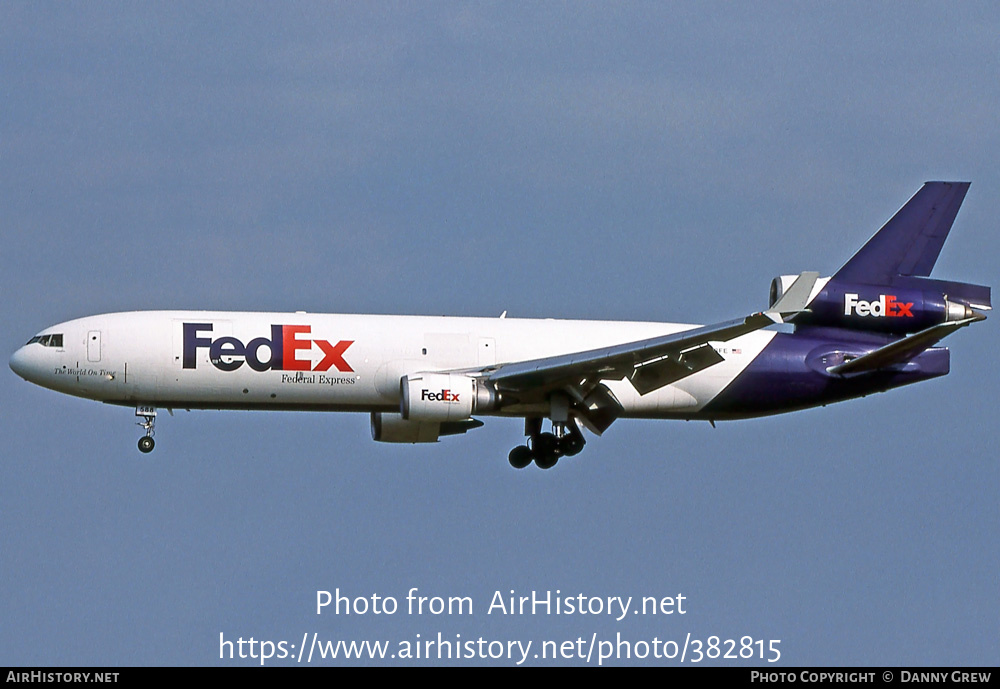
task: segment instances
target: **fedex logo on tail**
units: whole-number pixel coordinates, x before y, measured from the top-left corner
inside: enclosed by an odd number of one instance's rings
[[[208,348],[211,365],[222,371],[234,371],[245,363],[255,371],[277,370],[290,371],[327,371],[334,367],[341,372],[354,372],[344,358],[344,352],[355,342],[343,340],[333,344],[326,340],[302,338],[298,335],[310,335],[311,325],[272,325],[270,338],[258,337],[246,343],[235,337],[227,336],[216,339],[201,334],[213,331],[212,323],[183,323],[183,369],[196,369],[198,350]],[[314,344],[322,350],[323,358],[314,368],[310,360],[298,358],[298,352],[309,352]],[[267,348],[266,359],[261,356],[261,348]]]
[[[844,312],[845,317],[851,315],[879,317],[914,317],[912,312],[913,302],[907,302],[897,301],[896,295],[880,295],[879,299],[875,301],[858,300],[859,295],[855,293],[845,293]]]

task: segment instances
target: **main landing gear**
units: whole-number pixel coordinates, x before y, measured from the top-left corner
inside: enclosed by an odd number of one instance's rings
[[[528,418],[525,422],[525,433],[529,440],[526,445],[520,445],[512,449],[508,458],[512,467],[519,469],[526,468],[533,460],[540,469],[549,469],[556,465],[560,457],[577,455],[584,448],[585,440],[575,420],[569,419],[563,422],[552,422],[552,433],[541,433],[541,418]]]
[[[138,449],[143,453],[148,453],[152,451],[155,445],[153,437],[156,414],[156,410],[154,407],[142,406],[137,406],[135,414],[144,420],[136,423],[145,430],[145,436],[141,437],[138,442]]]

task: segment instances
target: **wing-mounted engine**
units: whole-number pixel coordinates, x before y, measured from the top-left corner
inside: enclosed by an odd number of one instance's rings
[[[495,388],[492,384],[464,374],[448,373],[418,373],[401,378],[401,415],[404,420],[439,422],[447,422],[468,419],[475,413],[492,411],[497,408],[499,399]]]
[[[371,417],[371,430],[373,441],[399,443],[422,443],[437,442],[440,436],[460,434],[483,425],[482,421],[471,418],[472,413],[494,411],[498,406],[499,395],[491,384],[464,374],[448,373],[418,373],[402,377],[400,381],[400,413],[372,412]]]

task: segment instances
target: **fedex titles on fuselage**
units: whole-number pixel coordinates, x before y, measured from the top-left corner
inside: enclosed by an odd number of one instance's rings
[[[878,300],[872,301],[859,300],[859,295],[855,293],[845,293],[844,316],[850,315],[880,317],[915,317],[912,312],[913,302],[907,302],[897,301],[896,295],[880,295]]]
[[[319,339],[298,339],[298,335],[309,335],[312,328],[308,325],[271,325],[271,338],[258,337],[246,343],[235,337],[227,336],[212,339],[204,334],[213,331],[213,323],[183,323],[183,369],[196,369],[198,348],[208,348],[211,365],[222,371],[235,371],[245,363],[252,369],[259,372],[270,370],[291,371],[328,371],[332,367],[341,372],[354,372],[342,355],[355,341],[341,340],[335,344]],[[311,350],[314,343],[320,348],[324,357],[314,367],[311,360],[297,358],[297,352]],[[260,351],[262,347],[267,347],[269,354],[266,360],[261,360]]]

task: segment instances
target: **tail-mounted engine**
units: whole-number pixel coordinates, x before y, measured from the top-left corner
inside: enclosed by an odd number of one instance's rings
[[[793,322],[797,325],[838,327],[899,334],[912,333],[942,323],[966,319],[975,315],[975,308],[990,309],[990,291],[988,287],[923,278],[899,276],[891,285],[851,284],[828,278],[816,282],[821,288],[808,305],[809,310],[794,317]],[[770,291],[770,305],[774,304],[797,276],[779,276],[772,281]]]

